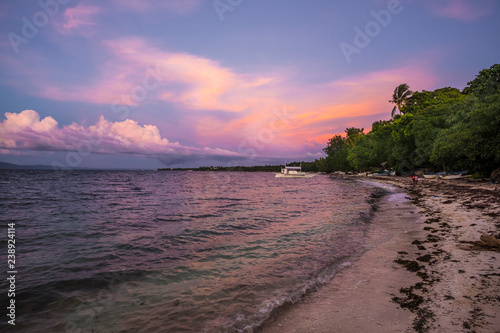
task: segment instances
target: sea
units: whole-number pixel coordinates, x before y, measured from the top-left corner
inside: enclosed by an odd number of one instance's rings
[[[173,171],[0,170],[0,220],[3,231],[0,243],[3,254],[1,289],[2,309],[8,305],[7,228],[15,227],[15,332],[251,332],[281,308],[292,305],[334,278],[336,273],[349,267],[371,246],[366,238],[381,199],[392,190],[371,183],[320,175],[306,179],[275,178],[273,173]],[[10,319],[3,310],[2,326]]]

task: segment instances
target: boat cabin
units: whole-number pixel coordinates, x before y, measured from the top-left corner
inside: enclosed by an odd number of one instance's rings
[[[281,169],[281,173],[285,175],[300,175],[301,173],[301,167],[297,167],[287,166]]]

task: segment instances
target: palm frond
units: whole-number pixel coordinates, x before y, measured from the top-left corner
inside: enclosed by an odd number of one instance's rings
[[[394,106],[394,107],[391,113],[391,117],[394,118],[396,112],[397,106]]]
[[[399,85],[394,89],[392,100],[388,101],[391,103],[397,104],[396,105],[392,111],[392,117],[394,117],[397,108],[402,114],[401,108],[405,105],[406,101],[413,93],[413,92],[409,90],[409,88],[408,84],[404,83]]]

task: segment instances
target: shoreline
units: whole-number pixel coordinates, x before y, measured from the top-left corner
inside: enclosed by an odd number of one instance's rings
[[[410,197],[413,210],[401,203],[403,209],[394,214],[394,207],[384,201],[376,216],[389,234],[379,239],[375,246],[367,251],[351,266],[339,272],[329,283],[308,295],[301,301],[280,311],[267,320],[256,332],[272,333],[289,332],[485,332],[500,332],[500,318],[496,318],[500,310],[500,251],[496,249],[486,250],[473,245],[484,233],[500,239],[500,185],[469,180],[447,180],[422,179],[414,186],[408,177],[366,177],[352,176],[348,178],[391,185],[399,188]],[[390,224],[391,215],[392,213],[398,223]],[[368,235],[375,238],[381,235]]]

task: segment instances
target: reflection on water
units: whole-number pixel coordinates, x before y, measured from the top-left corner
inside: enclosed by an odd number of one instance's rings
[[[369,197],[372,186],[322,176],[306,179],[276,179],[272,173],[161,172],[113,171],[1,171],[0,176],[2,187],[0,206],[2,223],[15,222],[17,227],[19,284],[19,328],[28,331],[63,332],[165,332],[235,331],[258,324],[276,307],[285,302],[296,300],[306,291],[328,280],[339,266],[359,256],[370,210]]]

